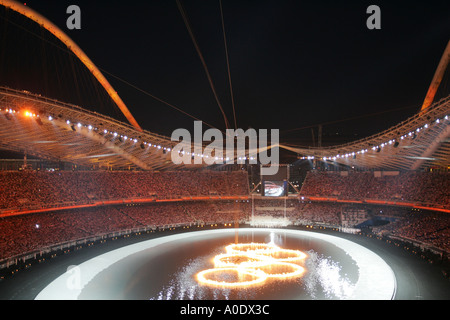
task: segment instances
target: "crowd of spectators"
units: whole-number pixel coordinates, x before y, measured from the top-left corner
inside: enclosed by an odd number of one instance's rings
[[[372,228],[374,232],[381,235],[398,237],[428,244],[444,250],[450,253],[450,218],[449,214],[425,212],[413,210],[409,210],[406,212],[402,210],[403,214],[394,221],[384,225]]]
[[[279,199],[263,198],[254,201],[252,212],[253,216],[266,216],[270,215],[276,217],[285,217],[289,219],[292,224],[310,225],[315,224],[326,224],[332,226],[337,226],[341,224],[341,217],[342,205],[331,203],[325,203],[305,201],[300,201],[297,199]]]
[[[237,196],[248,195],[249,191],[247,173],[242,171],[225,172],[219,171],[184,171],[164,172],[120,171],[62,171],[61,172],[27,171],[0,171],[0,211],[8,212],[9,210],[50,208],[62,205],[76,205],[108,200],[149,198],[154,199],[164,199],[217,196]],[[221,209],[217,204],[188,202],[179,202],[138,206],[109,206],[59,211],[0,219],[0,259],[13,255],[34,250],[55,244],[93,236],[100,234],[145,226],[160,226],[214,221],[218,222],[227,220],[228,209]]]
[[[253,215],[265,216],[275,213],[275,217],[284,215],[295,225],[323,225],[331,227],[341,227],[358,228],[366,222],[371,221],[367,226],[376,234],[388,236],[396,236],[405,239],[424,243],[446,251],[450,253],[450,216],[445,213],[432,212],[398,206],[381,206],[366,204],[351,204],[332,202],[317,202],[293,200],[266,200],[255,201]]]
[[[0,260],[23,253],[42,249],[53,245],[96,236],[111,234],[115,232],[144,228],[167,228],[179,225],[205,225],[215,223],[230,223],[247,221],[250,206],[248,202],[242,201],[222,200],[224,201],[187,201],[160,203],[134,204],[75,209],[17,216],[5,218],[0,218]]]
[[[204,171],[155,172],[98,171],[50,172],[24,171],[20,172],[0,172],[0,209],[39,207],[50,207],[60,203],[85,203],[94,200],[153,198],[159,199],[188,198],[181,201],[92,207],[0,218],[0,260],[14,255],[41,249],[56,244],[114,232],[144,227],[164,227],[178,225],[248,222],[251,217],[266,216],[287,219],[293,224],[302,225],[318,224],[331,226],[354,227],[366,220],[377,216],[387,218],[385,224],[373,227],[373,231],[379,234],[395,236],[431,244],[439,248],[449,251],[450,217],[443,213],[418,212],[395,206],[377,206],[366,204],[348,204],[336,202],[321,202],[302,200],[302,196],[332,197],[351,200],[364,199],[397,200],[430,203],[436,206],[449,206],[449,174],[416,172],[407,172],[390,175],[376,175],[372,172],[351,172],[347,174],[318,172],[309,173],[303,185],[300,197],[275,198],[261,197],[251,200],[218,200],[190,201],[190,197],[218,195],[229,196],[249,196],[248,173],[241,171],[234,172]]]
[[[254,202],[248,201],[223,200],[187,201],[106,206],[58,211],[5,218],[0,219],[0,260],[15,255],[40,249],[60,243],[116,232],[146,227],[155,228],[166,228],[178,225],[200,225],[233,223],[237,221],[244,223],[251,221],[252,217],[269,216],[288,219],[294,225],[323,225],[333,227],[355,227],[362,219],[355,219],[355,214],[370,219],[377,217],[388,218],[390,222],[373,228],[374,233],[389,236],[395,236],[422,242],[450,251],[450,217],[442,213],[419,212],[399,207],[363,205],[350,205],[341,203],[300,201],[296,199],[281,200],[277,199],[261,199]]]
[[[248,195],[249,191],[247,173],[242,171],[227,172],[215,171],[176,171],[172,172],[128,171],[71,171],[51,172],[29,171],[0,171],[0,209],[37,207],[41,208],[48,207],[63,203],[87,203],[94,200],[129,199],[154,197],[160,199],[197,196],[222,195]]]
[[[397,172],[391,175],[381,173],[377,176],[374,172],[349,172],[345,174],[337,172],[312,171],[308,173],[301,190],[301,196],[309,196],[336,197],[340,199],[346,199],[357,200],[370,199],[412,202],[418,202],[435,206],[446,207],[450,207],[450,173],[412,171],[404,172]]]

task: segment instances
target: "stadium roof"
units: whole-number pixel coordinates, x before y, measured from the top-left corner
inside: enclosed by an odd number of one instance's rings
[[[415,170],[433,166],[450,167],[450,96],[439,101],[404,121],[380,133],[350,143],[324,148],[303,148],[288,146],[283,147],[299,154],[302,159],[317,159],[322,161],[339,163],[345,165],[373,169],[392,169]]]
[[[288,146],[281,146],[287,149],[298,153],[302,159],[317,160],[341,164],[349,166],[370,169],[396,169],[415,170],[430,167],[450,167],[450,127],[449,123],[450,109],[450,95],[433,104],[438,89],[450,62],[450,41],[449,41],[439,63],[429,88],[423,104],[418,113],[406,120],[382,132],[350,143],[324,148],[303,148]]]
[[[174,143],[166,137],[144,131],[138,131],[132,126],[94,112],[88,111],[76,106],[32,94],[28,92],[4,88],[0,88],[0,148],[24,153],[44,159],[67,162],[89,167],[98,168],[161,170],[175,167],[170,156],[170,151]]]
[[[0,88],[0,148],[25,153],[44,159],[66,162],[96,168],[159,170],[186,168],[186,166],[176,165],[171,161],[171,151],[176,143],[166,137],[146,131],[141,132],[130,125],[82,108],[22,91],[5,88]],[[302,155],[304,159],[315,159],[328,162],[334,162],[356,167],[391,170],[414,170],[432,166],[450,166],[450,95],[390,129],[366,138],[351,143],[325,148],[301,148],[283,145],[281,147]],[[202,165],[192,165],[188,168],[197,168]]]
[[[179,168],[187,166],[175,165],[171,159],[171,153],[176,143],[167,137],[142,130],[116,92],[102,75],[100,71],[76,44],[60,29],[50,21],[30,8],[14,1],[0,0],[1,4],[33,20],[60,40],[86,66],[108,93],[131,124],[127,124],[103,115],[83,109],[77,106],[35,95],[28,92],[4,88],[0,88],[0,148],[20,152],[50,160],[67,162],[97,168],[158,170]],[[391,128],[375,135],[351,143],[325,148],[307,148],[285,145],[279,147],[295,152],[304,158],[336,163],[369,169],[406,169],[413,170],[431,166],[450,166],[450,137],[449,114],[450,96],[430,106],[450,60],[450,41],[447,46],[428,92],[425,103],[419,113]],[[190,169],[208,165],[204,163],[200,165],[189,165]],[[203,157],[207,155],[188,153],[193,157]]]

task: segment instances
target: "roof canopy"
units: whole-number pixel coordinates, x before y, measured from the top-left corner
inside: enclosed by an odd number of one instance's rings
[[[404,121],[380,133],[350,143],[324,148],[307,148],[287,146],[282,147],[297,153],[304,159],[314,159],[369,169],[394,169],[415,170],[433,166],[450,166],[450,96],[439,101]]]

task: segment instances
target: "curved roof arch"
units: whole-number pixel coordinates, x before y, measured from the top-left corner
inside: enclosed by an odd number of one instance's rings
[[[95,64],[91,60],[77,44],[52,22],[40,14],[28,7],[18,2],[11,0],[0,0],[0,4],[22,15],[39,24],[67,46],[67,47],[88,69],[103,87],[111,98],[117,105],[127,119],[137,130],[142,131],[142,129],[118,94]]]

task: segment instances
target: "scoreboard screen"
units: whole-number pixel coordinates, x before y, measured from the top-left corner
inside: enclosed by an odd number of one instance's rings
[[[262,196],[273,197],[279,197],[286,196],[288,188],[287,189],[288,173],[288,166],[279,166],[278,172],[274,175],[261,175],[262,191]]]
[[[264,181],[264,186],[263,188],[264,192],[264,196],[272,197],[276,197],[285,196],[286,194],[287,181]]]

